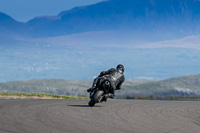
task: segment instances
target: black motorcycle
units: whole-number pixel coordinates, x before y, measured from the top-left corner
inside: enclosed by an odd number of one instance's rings
[[[105,78],[101,78],[103,79],[99,79],[99,82],[97,86],[90,94],[90,100],[88,104],[89,106],[93,106],[97,103],[100,103],[104,101],[106,102],[109,94],[110,91],[111,93],[111,84],[109,80]]]

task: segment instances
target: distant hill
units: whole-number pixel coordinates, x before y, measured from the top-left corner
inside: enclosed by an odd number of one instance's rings
[[[93,82],[87,81],[73,81],[57,79],[43,79],[39,80],[33,80],[17,81],[2,83],[0,83],[0,92],[19,92],[34,93],[38,93],[55,94],[62,95],[83,96],[87,96],[87,94],[88,94],[86,90],[91,87],[92,83]],[[128,81],[123,84],[126,86],[132,86],[144,83],[147,83],[144,81]]]
[[[190,76],[186,76],[174,78],[172,78],[165,80],[152,82],[134,86],[127,86],[126,90],[128,95],[133,96],[139,95],[150,96],[168,96],[172,95],[187,96],[200,96],[200,75],[194,75]]]
[[[65,95],[74,95],[72,96],[81,95],[86,95],[86,91],[85,90],[90,87],[90,82],[88,81],[70,81],[55,79],[47,79],[43,80],[35,80],[17,81],[4,83],[0,83],[0,91],[3,92],[15,92],[38,93],[54,94]]]
[[[173,95],[184,96],[200,96],[200,75],[195,75],[191,76],[188,76],[173,78],[161,81],[127,81],[123,84],[122,89],[116,92],[117,97],[118,96],[169,96]],[[88,81],[70,81],[54,79],[48,79],[44,80],[36,80],[18,81],[12,82],[0,83],[0,92],[24,92],[31,93],[29,92],[38,93],[56,94],[60,95],[87,96],[87,92],[86,91],[92,84],[92,82]]]

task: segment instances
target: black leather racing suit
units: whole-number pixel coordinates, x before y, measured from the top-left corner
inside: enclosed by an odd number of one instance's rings
[[[108,79],[111,83],[111,88],[113,96],[115,94],[115,90],[117,90],[121,89],[122,84],[125,80],[125,78],[123,72],[120,70],[114,69],[116,68],[112,68],[106,71],[102,71],[98,77],[94,79],[94,81],[93,86],[96,87],[96,84],[98,87],[97,83],[98,85],[98,81],[102,76],[109,75],[105,77],[107,78],[105,79]]]

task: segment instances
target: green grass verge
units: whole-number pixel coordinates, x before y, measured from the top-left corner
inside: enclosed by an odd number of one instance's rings
[[[39,98],[47,97],[51,98],[64,99],[89,99],[89,97],[83,97],[73,96],[59,95],[46,94],[34,93],[18,93],[6,92],[4,93],[0,93],[0,96],[13,96],[24,97],[22,96],[29,97],[35,97],[35,96]]]

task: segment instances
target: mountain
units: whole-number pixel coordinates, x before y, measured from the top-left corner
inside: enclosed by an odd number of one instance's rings
[[[11,17],[4,13],[0,12],[0,38],[17,38],[23,35],[25,35],[25,34],[27,31],[27,27],[25,23],[19,22],[15,20]]]
[[[83,32],[112,30],[139,31],[155,33],[166,33],[166,35],[176,36],[177,37],[190,35],[199,34],[200,29],[199,25],[200,17],[199,12],[200,14],[200,1],[194,0],[166,0],[168,1],[154,0],[108,0],[92,5],[74,8],[70,10],[61,12],[56,16],[51,16],[37,17],[27,22],[27,26],[31,27],[30,32],[32,37],[38,37],[57,36]]]
[[[200,22],[200,11],[199,7],[200,5],[200,1],[196,0],[169,0],[165,1],[157,0],[108,0],[95,4],[86,6],[76,7],[70,10],[60,12],[57,16],[44,16],[36,17],[26,23],[17,22],[9,16],[3,13],[0,13],[0,27],[1,31],[0,34],[5,33],[14,34],[19,36],[35,38],[40,37],[53,37],[85,32],[106,31],[116,31],[119,33],[126,31],[128,35],[129,34],[135,35],[140,34],[144,36],[154,36],[154,38],[161,36],[165,36],[165,40],[169,39],[173,39],[183,37],[190,35],[195,35],[200,33],[199,20]],[[142,37],[138,38],[142,40]]]

